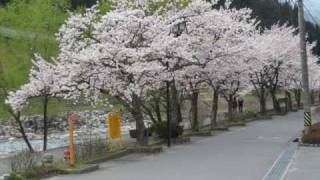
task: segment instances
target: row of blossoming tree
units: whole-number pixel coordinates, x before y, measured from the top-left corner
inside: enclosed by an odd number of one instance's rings
[[[299,40],[296,29],[291,27],[276,25],[269,29],[261,29],[256,19],[252,17],[250,9],[233,9],[228,1],[223,8],[215,8],[215,2],[209,3],[201,0],[179,1],[174,2],[163,0],[115,0],[113,4],[114,9],[104,14],[99,12],[99,5],[94,6],[82,14],[72,14],[61,28],[57,34],[60,50],[59,54],[51,64],[39,55],[35,55],[33,60],[34,66],[30,73],[30,82],[8,96],[7,102],[17,112],[27,105],[31,97],[43,97],[44,126],[44,150],[46,149],[47,133],[47,105],[50,97],[60,97],[70,100],[76,100],[82,98],[98,103],[105,100],[106,95],[115,99],[119,102],[129,111],[136,122],[137,132],[137,141],[141,144],[147,144],[147,138],[144,134],[145,126],[143,120],[145,114],[150,116],[154,123],[161,122],[163,118],[160,109],[167,107],[163,105],[163,91],[168,81],[170,92],[172,125],[173,129],[182,121],[181,108],[181,102],[182,96],[188,96],[191,102],[191,126],[194,131],[199,131],[198,108],[198,99],[201,88],[212,88],[213,92],[211,125],[215,127],[217,119],[218,98],[222,97],[227,101],[229,118],[233,119],[233,111],[232,106],[234,98],[241,92],[255,91],[259,100],[261,113],[266,112],[266,95],[271,94],[275,111],[281,111],[276,94],[280,89],[290,94],[290,90],[299,93],[301,88],[300,73]],[[316,64],[317,57],[311,54],[312,44],[308,44],[310,76],[310,81],[313,89],[318,88],[319,70]]]

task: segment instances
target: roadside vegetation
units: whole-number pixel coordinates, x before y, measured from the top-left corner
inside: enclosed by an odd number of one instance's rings
[[[184,128],[199,135],[204,128],[211,134],[211,130],[233,126],[244,126],[247,121],[269,118],[274,114],[281,115],[301,108],[301,86],[298,42],[299,38],[294,27],[284,25],[283,21],[272,26],[267,22],[268,18],[256,16],[258,12],[247,9],[239,9],[243,4],[211,4],[198,0],[191,1],[186,0],[174,5],[168,1],[148,1],[141,4],[128,0],[113,1],[116,11],[112,11],[110,5],[106,0],[88,9],[93,3],[86,1],[62,1],[46,0],[24,1],[12,0],[0,9],[0,28],[1,102],[0,118],[4,119],[13,118],[29,149],[30,155],[36,155],[23,125],[22,116],[40,114],[43,127],[43,152],[47,151],[48,136],[51,116],[71,111],[104,109],[129,112],[132,121],[136,122],[135,137],[140,147],[147,147],[149,143],[149,128],[145,123],[146,119],[151,121],[152,127],[160,138],[164,139],[170,136],[176,139],[182,137]],[[319,87],[319,72],[316,63],[318,58],[315,52],[316,44],[308,44],[307,50],[310,55],[311,82],[314,98]],[[107,143],[100,139],[97,143],[89,144],[83,143],[83,149],[77,153],[81,160],[91,159],[100,154],[104,155],[105,151],[100,151]],[[14,169],[36,169],[38,165],[29,164],[24,168],[18,167]],[[191,127],[184,127],[186,120]],[[203,126],[205,120],[211,122]],[[285,46],[287,51],[280,51]],[[214,17],[218,21],[211,21]]]

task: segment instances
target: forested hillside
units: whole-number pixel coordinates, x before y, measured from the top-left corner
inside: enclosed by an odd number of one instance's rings
[[[247,7],[253,10],[253,15],[257,17],[261,22],[261,26],[264,28],[268,28],[272,25],[278,22],[278,23],[282,24],[287,23],[288,25],[292,25],[296,27],[298,26],[298,11],[297,7],[293,7],[289,2],[281,2],[281,3],[277,0],[233,0],[232,6],[239,8]],[[305,11],[307,22],[307,31],[309,35],[309,41],[320,41],[320,30],[318,25],[315,25],[314,19],[312,18],[308,8],[305,8],[306,12]],[[320,44],[318,43],[317,47],[313,50],[316,54],[320,55]],[[222,5],[225,0],[221,0]]]

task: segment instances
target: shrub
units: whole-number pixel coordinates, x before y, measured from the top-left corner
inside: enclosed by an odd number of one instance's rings
[[[27,179],[16,174],[10,174],[9,179],[10,180],[24,180]]]
[[[168,128],[166,120],[165,122],[160,122],[152,125],[152,128],[153,130],[159,137],[164,139],[168,138]],[[181,126],[177,126],[176,128],[172,127],[171,132],[171,137],[174,138],[175,138],[182,135],[183,131],[183,127]]]
[[[76,160],[78,161],[89,160],[96,157],[101,156],[106,154],[108,150],[108,145],[105,139],[100,138],[98,137],[94,137],[94,138],[87,140],[89,139],[82,140],[80,143],[76,144],[75,151],[76,149]]]
[[[30,151],[26,150],[12,156],[10,159],[10,163],[12,172],[16,173],[21,172],[28,171],[26,170],[34,169],[41,158],[40,153],[35,152],[31,153]]]
[[[256,112],[249,111],[245,111],[243,114],[243,119],[256,118],[258,116]]]

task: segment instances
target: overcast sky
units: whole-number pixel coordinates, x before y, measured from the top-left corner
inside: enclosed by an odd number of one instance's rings
[[[319,25],[320,21],[319,23],[320,19],[320,0],[304,0],[304,2],[307,7],[308,10],[309,8],[309,11],[314,15],[312,16],[316,16],[318,23]]]
[[[305,13],[308,19],[313,21],[317,21],[317,24],[320,24],[320,0],[303,0],[305,5],[305,11],[306,11]],[[310,13],[311,13],[314,18],[310,18]],[[282,1],[287,1],[285,0],[279,0]],[[291,0],[289,1],[293,1],[295,0]]]

